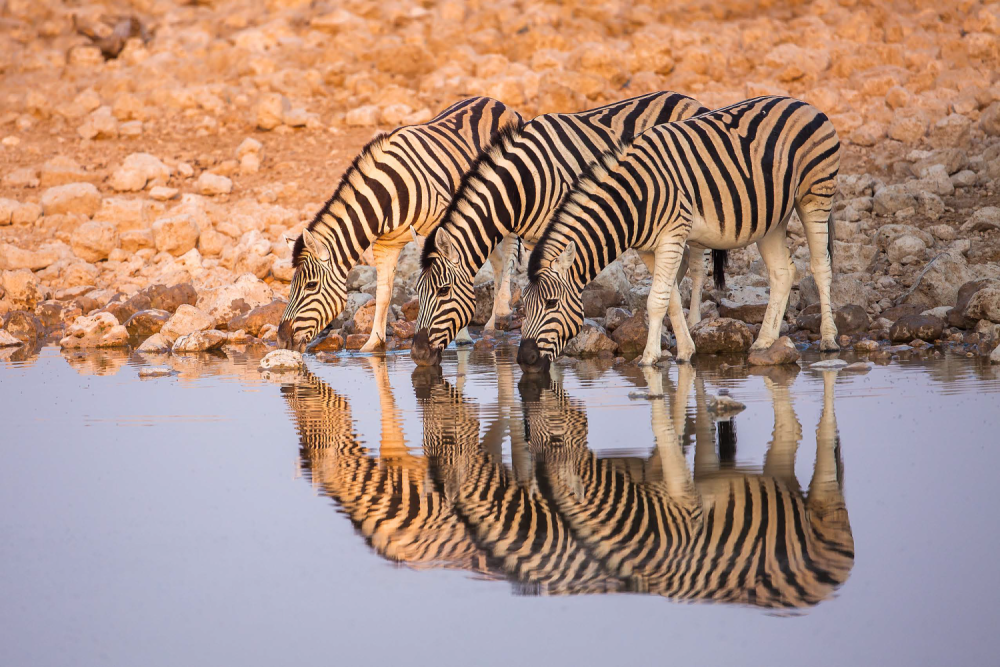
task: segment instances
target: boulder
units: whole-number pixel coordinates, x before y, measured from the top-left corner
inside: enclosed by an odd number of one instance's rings
[[[408,321],[414,321],[418,318],[419,312],[419,298],[414,298],[404,303],[401,307],[403,318]]]
[[[922,239],[914,235],[904,234],[893,239],[887,249],[887,255],[890,262],[905,264],[923,260],[927,246]]]
[[[598,326],[585,324],[577,335],[566,344],[563,354],[572,357],[588,357],[597,356],[603,353],[614,353],[618,347],[618,343],[607,335],[606,331]]]
[[[158,333],[169,320],[171,315],[168,311],[156,309],[139,310],[125,321],[124,325],[131,336],[143,337]]]
[[[748,363],[751,365],[764,366],[792,364],[799,360],[800,355],[794,344],[788,336],[782,336],[773,343],[770,347],[765,350],[752,350],[748,356]]]
[[[719,315],[725,318],[737,319],[747,323],[758,324],[763,323],[769,297],[769,292],[767,288],[759,287],[743,287],[730,291],[727,298],[722,298],[719,303]]]
[[[903,185],[890,185],[877,190],[874,195],[873,202],[873,212],[878,215],[894,215],[897,211],[912,207],[916,208],[917,202],[915,196],[906,191]]]
[[[223,286],[213,289],[204,290],[200,293],[196,304],[198,308],[214,318],[216,324],[225,324],[238,315],[249,311],[260,306],[270,304],[274,297],[272,288],[252,274],[243,274],[232,284]]]
[[[967,319],[976,320],[987,320],[994,323],[1000,323],[1000,280],[994,279],[974,292],[970,298],[964,314]]]
[[[23,342],[33,344],[45,335],[45,328],[41,320],[33,313],[22,310],[16,310],[7,314],[3,321],[3,329]]]
[[[855,274],[842,274],[835,271],[832,279],[830,288],[832,307],[835,309],[845,305],[858,305],[866,309],[872,301],[873,291],[869,285],[871,276],[859,273]],[[799,283],[800,305],[806,306],[819,303],[819,292],[812,274],[804,277]],[[834,264],[836,268],[836,258]]]
[[[101,205],[101,197],[96,187],[90,183],[70,183],[49,188],[42,195],[41,202],[43,211],[46,216],[61,214],[77,214],[91,217],[98,211]]]
[[[101,312],[91,316],[81,316],[77,318],[67,331],[65,337],[61,339],[60,344],[61,348],[98,348],[119,347],[126,346],[128,339],[128,333],[125,327],[121,325],[113,315]]]
[[[346,281],[346,288],[348,292],[359,291],[364,287],[376,281],[377,275],[376,267],[364,265],[355,265],[348,273]]]
[[[208,330],[214,327],[216,321],[214,317],[193,306],[185,304],[178,307],[174,314],[162,327],[159,333],[169,341],[174,342],[180,337],[197,331]]]
[[[191,214],[181,213],[176,215],[160,218],[152,225],[152,229],[155,246],[158,252],[166,252],[174,256],[181,256],[196,246],[200,233],[200,227]]]
[[[38,303],[45,299],[45,289],[41,284],[39,278],[31,271],[27,269],[0,272],[0,295],[15,309],[19,308],[33,311]]]
[[[834,314],[835,323],[839,334],[844,335],[851,335],[861,333],[867,331],[871,324],[870,317],[864,308],[853,304],[841,307]]]
[[[635,314],[619,324],[611,334],[611,338],[618,345],[618,353],[628,360],[641,355],[645,348],[649,331],[646,321],[646,312],[639,309]]]
[[[618,307],[612,307],[607,310],[604,315],[604,327],[607,332],[612,332],[633,315],[630,311],[626,309]]]
[[[1000,100],[989,105],[980,115],[980,126],[984,133],[990,136],[1000,136]]]
[[[143,190],[149,182],[164,184],[169,180],[172,170],[156,157],[148,153],[133,153],[126,157],[122,165],[112,174],[109,183],[114,190],[121,192],[134,192]]]
[[[940,318],[923,315],[907,315],[896,321],[889,330],[889,336],[891,341],[899,343],[907,343],[916,339],[931,341],[940,338],[945,324]]]
[[[737,352],[746,352],[752,344],[753,336],[746,324],[738,320],[720,317],[701,321],[691,329],[691,334],[695,344],[697,352],[709,354]]]
[[[296,351],[280,349],[270,352],[261,359],[259,366],[260,370],[285,371],[297,370],[304,365],[302,354]]]
[[[160,333],[155,333],[147,338],[137,349],[138,353],[157,354],[168,352],[172,349],[172,342]]]
[[[172,286],[154,285],[146,289],[142,293],[149,297],[150,303],[149,308],[163,310],[172,313],[182,305],[186,304],[194,306],[198,300],[198,295],[191,283],[180,283]]]
[[[415,323],[403,320],[398,320],[392,324],[392,335],[399,340],[408,340],[412,339],[416,331]]]
[[[315,353],[328,352],[336,352],[344,349],[345,342],[343,337],[340,335],[335,333],[331,333],[320,340],[312,347],[310,351]]]
[[[227,340],[227,335],[221,331],[215,330],[196,331],[195,332],[181,336],[174,342],[172,349],[173,354],[183,353],[202,352],[220,348]]]
[[[965,259],[960,253],[948,252],[939,256],[928,265],[917,287],[907,298],[907,302],[921,306],[921,310],[956,303],[958,294],[958,289],[976,276],[969,268]]]
[[[151,308],[151,302],[148,296],[141,291],[129,299],[122,301],[115,301],[109,302],[103,310],[116,316],[119,322],[125,324],[135,313]]]
[[[968,282],[962,285],[958,290],[955,307],[949,311],[947,319],[949,326],[966,329],[974,327],[978,320],[967,316],[968,305],[974,295],[981,289],[987,286],[994,284],[994,281],[989,279],[982,279]]]
[[[368,303],[373,301],[374,297],[369,294],[361,292],[353,292],[348,295],[343,312],[341,315],[346,321],[352,319],[357,310]]]
[[[373,327],[376,304],[373,299],[356,310],[352,318],[353,322],[352,333],[367,335],[371,334]]]
[[[25,269],[35,271],[46,268],[59,260],[59,255],[54,249],[48,248],[34,251],[23,249],[8,243],[0,243],[0,270],[11,271]]]
[[[254,308],[243,314],[237,315],[228,321],[228,331],[244,330],[252,336],[257,336],[264,325],[269,324],[278,325],[287,304],[284,300],[277,299],[268,304]]]
[[[346,337],[344,350],[360,350],[363,345],[368,341],[368,334],[351,334]]]
[[[581,295],[585,317],[601,317],[608,309],[621,303],[622,299],[618,292],[611,290],[599,288],[594,289],[590,288],[591,282]]]
[[[488,281],[474,286],[475,300],[475,311],[470,324],[477,325],[483,325],[487,323],[492,314],[494,298],[494,285],[493,281]]]
[[[966,233],[990,231],[1000,229],[1000,207],[990,206],[986,206],[975,211],[972,215],[961,227],[961,231]]]
[[[74,254],[84,261],[92,263],[107,259],[109,254],[121,244],[118,232],[115,226],[107,222],[89,221],[78,226],[71,236],[70,245]]]

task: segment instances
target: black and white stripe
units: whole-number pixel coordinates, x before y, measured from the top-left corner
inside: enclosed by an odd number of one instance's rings
[[[372,247],[378,276],[375,323],[370,339],[362,350],[369,351],[384,342],[386,320],[396,262],[400,252],[413,234],[427,235],[440,220],[465,171],[502,129],[521,126],[522,118],[500,102],[481,96],[458,102],[427,123],[399,128],[372,140],[351,163],[332,196],[293,245],[294,274],[289,299],[278,333],[280,347],[302,349],[342,311],[346,302],[346,276],[368,247]]]
[[[530,250],[560,202],[586,167],[608,150],[653,126],[692,117],[707,110],[694,99],[677,93],[659,91],[580,113],[540,115],[520,128],[508,127],[489,150],[483,153],[465,176],[441,223],[426,241],[422,258],[422,272],[417,285],[420,307],[418,328],[426,336],[413,347],[414,358],[421,364],[439,354],[471,320],[475,309],[473,278],[503,238],[516,233]],[[504,299],[506,275],[498,275],[494,266],[497,299]]]
[[[682,318],[674,319],[681,305],[670,297],[686,243],[698,248],[733,249],[756,243],[768,269],[771,288],[770,299],[755,349],[767,348],[777,337],[795,272],[785,241],[787,222],[794,209],[802,220],[811,254],[811,268],[820,291],[822,350],[838,349],[830,301],[832,224],[830,215],[840,157],[840,143],[833,125],[823,113],[804,102],[784,97],[760,97],[676,123],[655,126],[601,159],[567,196],[529,258],[529,284],[524,294],[526,319],[522,327],[522,349],[539,357],[536,364],[522,364],[528,370],[543,370],[581,326],[580,293],[586,283],[629,247],[654,254],[655,263],[648,305],[650,328],[642,363],[647,366],[659,360],[662,320],[669,307],[678,343],[678,359],[687,361],[695,349]]]

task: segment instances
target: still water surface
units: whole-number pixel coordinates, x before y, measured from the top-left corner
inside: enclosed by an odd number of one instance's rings
[[[349,357],[285,378],[261,378],[254,356],[172,358],[173,376],[139,380],[142,360],[104,351],[65,356],[48,347],[32,360],[0,360],[0,665],[384,664],[400,660],[447,665],[590,665],[693,660],[695,664],[993,664],[1000,649],[998,471],[1000,464],[1000,372],[979,361],[957,357],[898,363],[858,375],[787,368],[751,373],[707,360],[652,373],[591,363],[559,365],[545,382],[522,377],[509,350],[448,353],[441,374],[414,369],[407,356]]]

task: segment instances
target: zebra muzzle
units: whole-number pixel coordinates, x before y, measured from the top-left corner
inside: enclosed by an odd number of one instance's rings
[[[411,351],[411,359],[419,366],[434,366],[440,364],[442,355],[442,349],[433,347],[430,342],[429,332],[426,327],[417,331],[412,340]]]
[[[550,360],[542,354],[536,340],[532,339],[523,339],[518,347],[517,361],[523,373],[548,373],[550,365]]]

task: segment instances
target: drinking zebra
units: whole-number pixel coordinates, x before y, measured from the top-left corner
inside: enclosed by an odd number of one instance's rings
[[[669,307],[677,341],[678,360],[688,361],[695,350],[676,299],[669,298],[686,243],[701,248],[739,248],[755,242],[769,272],[770,296],[763,323],[753,349],[767,349],[778,336],[795,271],[785,241],[787,223],[793,208],[802,220],[811,256],[811,269],[818,287],[821,311],[821,350],[838,350],[830,299],[832,240],[832,203],[840,157],[840,143],[833,125],[823,113],[803,102],[785,97],[760,97],[675,123],[655,126],[602,158],[565,198],[528,260],[529,283],[523,295],[526,312],[518,358],[524,371],[543,372],[580,328],[583,318],[581,295],[584,285],[629,247],[654,254],[653,282],[648,300],[649,332],[641,363],[649,366],[660,359],[662,319]]]
[[[516,233],[530,250],[558,205],[588,164],[613,147],[652,126],[688,118],[706,111],[696,100],[670,91],[640,96],[580,113],[540,115],[522,127],[508,126],[491,148],[483,153],[465,175],[442,220],[424,243],[421,274],[416,285],[421,306],[410,356],[420,365],[439,364],[442,351],[472,319],[475,310],[474,277],[500,243],[509,244]],[[509,313],[510,290],[506,263],[499,272],[494,262],[494,318]],[[692,262],[692,325],[698,321],[701,288],[704,278],[704,258]],[[724,257],[716,256],[716,274],[718,282]],[[652,256],[647,254],[642,258],[652,268]]]
[[[372,351],[383,343],[397,259],[412,234],[427,235],[440,220],[462,176],[482,150],[489,146],[499,131],[523,124],[520,116],[500,102],[486,97],[474,97],[454,104],[427,123],[399,128],[370,141],[347,169],[335,191],[299,238],[292,244],[295,269],[288,302],[278,329],[278,347],[301,350],[343,310],[347,299],[346,276],[368,247],[372,247],[377,276],[376,307],[372,332],[362,351]]]

